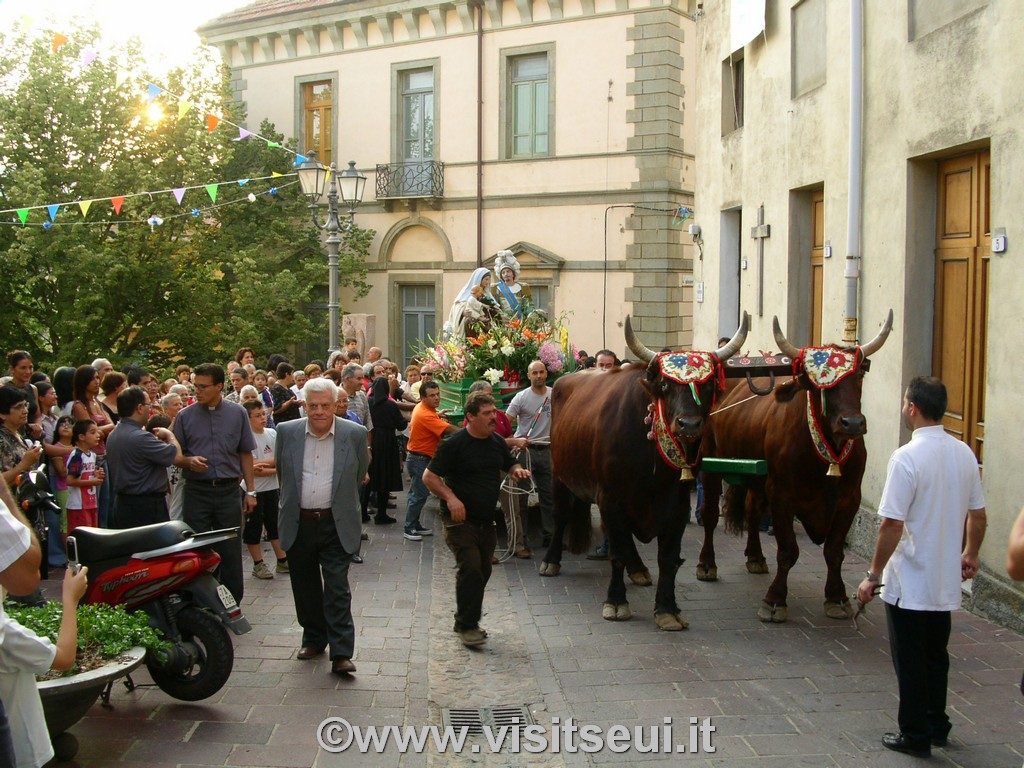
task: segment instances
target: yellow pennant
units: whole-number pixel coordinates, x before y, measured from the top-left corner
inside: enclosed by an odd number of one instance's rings
[[[83,200],[78,203],[83,216],[87,216],[92,200]]]
[[[178,101],[178,116],[177,114],[179,120],[185,116],[191,108],[191,104],[183,99]]]
[[[283,176],[283,174],[275,171],[272,171],[271,174],[272,177],[279,177]]]

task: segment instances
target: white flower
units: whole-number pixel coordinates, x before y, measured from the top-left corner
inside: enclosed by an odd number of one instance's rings
[[[500,349],[501,354],[506,356],[510,356],[515,353],[515,348],[510,344],[505,344]]]
[[[481,376],[493,385],[502,379],[503,372],[492,368],[486,370]]]
[[[497,346],[497,342],[492,338],[487,340],[487,346],[492,349],[496,347]]]

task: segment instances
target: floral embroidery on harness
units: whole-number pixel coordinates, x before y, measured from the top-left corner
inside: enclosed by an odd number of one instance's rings
[[[689,386],[696,403],[701,405],[697,387],[711,379],[716,378],[715,394],[724,388],[724,371],[715,356],[705,352],[691,351],[687,352],[666,352],[658,354],[655,358],[662,376],[672,381]],[[659,398],[648,407],[652,412],[652,429],[648,437],[654,440],[659,454],[665,463],[681,471],[681,480],[693,479],[692,473],[700,459],[699,455],[692,463],[688,461],[683,447],[671,430],[666,419],[664,400]]]
[[[862,351],[859,346],[849,350],[833,346],[804,348],[793,362],[794,378],[801,367],[819,393],[819,399],[812,397],[809,391],[807,401],[807,419],[812,443],[819,458],[829,465],[828,476],[841,476],[840,468],[850,456],[854,446],[854,440],[847,440],[838,451],[834,450],[825,437],[822,423],[824,400],[824,390],[833,388],[846,378],[859,370],[863,359]]]

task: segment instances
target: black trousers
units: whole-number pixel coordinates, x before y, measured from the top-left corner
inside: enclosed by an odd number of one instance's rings
[[[111,527],[117,529],[127,529],[135,527],[169,521],[166,497],[163,493],[157,494],[135,495],[118,493],[116,499],[116,504],[113,511]]]
[[[240,527],[243,523],[242,501],[243,492],[240,486],[230,484],[213,486],[186,480],[183,495],[183,521],[197,532],[202,532],[232,527]],[[240,605],[243,597],[243,580],[241,540],[237,538],[213,544],[212,548],[221,556],[221,562],[217,575],[221,583],[226,586]]]
[[[947,611],[917,611],[886,604],[886,615],[893,661],[898,681],[900,699],[898,721],[901,733],[910,740],[925,743],[933,737],[946,737],[951,727],[946,711],[949,658],[947,647],[951,629],[951,613]]]
[[[484,591],[492,571],[491,559],[496,545],[496,533],[494,523],[480,524],[469,522],[454,524],[445,524],[445,540],[455,557],[457,564],[455,630],[459,631],[478,627],[481,616]]]
[[[300,519],[298,532],[294,542],[287,552],[290,569],[290,580],[297,618],[303,629],[302,646],[329,647],[330,658],[352,658],[354,651],[355,634],[348,574],[352,554],[345,551],[338,537],[333,517],[328,516],[318,520]]]

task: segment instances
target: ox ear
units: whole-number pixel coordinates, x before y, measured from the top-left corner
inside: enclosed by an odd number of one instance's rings
[[[781,384],[777,384],[774,390],[774,396],[777,402],[784,403],[791,401],[802,387],[798,381],[791,380]]]

